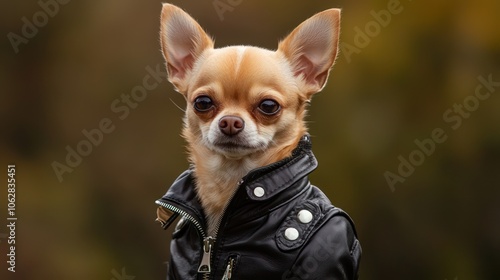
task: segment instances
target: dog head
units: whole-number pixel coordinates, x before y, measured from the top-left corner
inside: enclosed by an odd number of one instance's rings
[[[221,48],[214,48],[214,42],[204,31],[196,21],[181,9],[171,4],[163,4],[160,35],[162,50],[166,63],[169,80],[187,101],[185,120],[184,135],[192,152],[197,150],[205,155],[218,154],[228,159],[254,158],[264,164],[273,162],[289,155],[307,129],[303,121],[308,101],[325,86],[331,68],[337,55],[339,31],[340,9],[331,9],[318,13],[301,24],[279,43],[277,51],[273,51],[251,46],[233,46]]]

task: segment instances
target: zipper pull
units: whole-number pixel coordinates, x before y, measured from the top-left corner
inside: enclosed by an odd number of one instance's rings
[[[234,258],[230,258],[230,259],[227,266],[226,270],[223,276],[222,280],[230,280],[232,276],[232,272],[234,264]]]
[[[204,245],[203,246],[203,255],[201,263],[198,269],[198,273],[210,273],[211,271],[210,261],[211,259],[211,252],[212,246],[214,242],[214,238],[210,236],[206,237],[203,241]]]

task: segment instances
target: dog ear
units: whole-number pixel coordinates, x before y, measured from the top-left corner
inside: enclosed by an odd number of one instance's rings
[[[334,62],[337,55],[340,27],[340,9],[330,9],[319,13],[306,20],[297,27],[283,40],[279,44],[278,51],[284,54],[291,66],[295,77],[299,79],[299,83],[303,92],[306,94],[306,98],[310,99],[313,94],[318,92],[325,86],[330,69]]]
[[[181,9],[171,4],[163,4],[161,16],[160,38],[163,56],[165,57],[169,80],[180,92],[184,92],[187,88],[187,80],[189,73],[192,69],[195,62],[205,49],[213,48],[214,44],[211,38],[206,34],[198,23],[194,19]]]

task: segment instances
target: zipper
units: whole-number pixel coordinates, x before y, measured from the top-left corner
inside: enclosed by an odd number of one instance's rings
[[[207,273],[209,274],[211,271],[211,267],[210,263],[211,259],[211,253],[212,247],[214,243],[214,238],[210,236],[203,240],[203,255],[201,263],[198,269],[198,273],[202,273],[206,274]]]
[[[242,178],[237,184],[237,186],[231,195],[220,216],[215,228],[214,235],[216,237],[209,236],[204,239],[204,252],[203,256],[202,261],[198,270],[199,273],[203,273],[202,278],[204,280],[209,280],[210,276],[211,269],[210,265],[212,249],[217,239],[218,233],[224,217],[231,202],[239,188],[243,184],[244,180]],[[207,272],[202,270],[208,267]]]
[[[223,218],[225,215],[230,204],[236,193],[243,183],[244,181],[242,178],[237,184],[237,186],[231,195],[221,214],[216,226],[214,234],[216,238],[217,237],[219,229],[221,225]]]
[[[234,265],[235,259],[232,257],[231,256],[229,260],[224,274],[222,280],[229,280],[233,277],[232,276]]]
[[[216,241],[219,230],[230,203],[234,197],[237,191],[243,183],[244,181],[243,179],[238,182],[237,186],[230,197],[227,204],[223,210],[215,228],[214,235],[216,237],[208,236],[200,222],[197,218],[183,210],[177,207],[159,200],[155,203],[171,211],[178,213],[186,219],[194,224],[194,225],[201,235],[203,242],[203,253],[202,260],[198,269],[198,273],[200,273],[203,280],[209,280],[211,271],[211,261],[212,249]]]
[[[202,260],[198,269],[198,273],[202,274],[202,280],[208,280],[210,275],[211,269],[210,263],[211,255],[211,249],[213,245],[214,241],[213,237],[207,235],[203,227],[198,219],[192,215],[181,209],[177,207],[159,200],[155,203],[171,211],[178,213],[186,219],[192,223],[199,232],[203,240],[203,255]]]
[[[179,208],[161,201],[162,200],[157,200],[155,203],[169,210],[177,213],[184,217],[186,219],[193,223],[201,235],[204,240],[208,237],[207,236],[199,220],[185,211]]]

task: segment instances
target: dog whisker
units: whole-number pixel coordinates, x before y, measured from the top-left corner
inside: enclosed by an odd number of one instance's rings
[[[175,106],[184,113],[187,111],[181,107],[177,104],[175,102],[173,99],[169,98],[169,99],[174,105]]]

